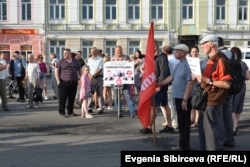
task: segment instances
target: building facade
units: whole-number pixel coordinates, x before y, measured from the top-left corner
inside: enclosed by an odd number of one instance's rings
[[[63,57],[63,48],[69,48],[73,51],[82,50],[84,59],[88,56],[90,48],[94,46],[113,56],[115,45],[122,45],[124,54],[133,54],[138,48],[145,54],[149,26],[151,21],[154,21],[155,27],[155,37],[159,42],[160,46],[167,44],[174,45],[180,42],[185,43],[190,46],[197,45],[200,38],[205,35],[210,34],[215,34],[224,38],[227,46],[250,47],[250,35],[249,31],[250,23],[249,0],[39,0],[0,0],[0,49],[10,54],[14,51],[18,50],[25,54],[32,52],[36,55],[40,53],[46,55],[54,51],[60,59]]]
[[[11,54],[15,51],[20,51],[21,54],[25,56],[29,53],[33,53],[36,55],[40,53],[43,54],[44,52],[44,38],[45,40],[44,31],[44,10],[45,12],[44,2],[40,1],[30,0],[0,0],[0,50],[5,52],[7,56],[7,60],[9,61]]]

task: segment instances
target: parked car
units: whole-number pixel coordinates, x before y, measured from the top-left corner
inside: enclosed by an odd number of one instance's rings
[[[248,66],[250,69],[250,48],[240,48],[242,53],[242,61],[244,61]]]

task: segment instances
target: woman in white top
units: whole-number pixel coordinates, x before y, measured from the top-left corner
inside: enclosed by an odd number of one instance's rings
[[[51,69],[51,79],[52,87],[54,94],[53,98],[56,99],[58,98],[58,87],[55,76],[55,71],[56,65],[58,62],[58,60],[55,53],[51,53],[50,56],[51,62],[49,66]]]
[[[108,105],[108,108],[106,109],[111,110],[113,109],[112,106],[112,100],[113,102],[112,97],[111,84],[104,84],[103,87],[103,96],[105,103],[109,104]],[[103,56],[103,61],[104,63],[108,61],[110,61],[110,56],[107,54],[105,54],[104,58]],[[111,78],[113,77],[111,76],[110,76]]]
[[[197,127],[198,125],[199,111],[199,110],[192,109],[191,114],[191,127]],[[199,57],[199,51],[198,47],[194,46],[195,47],[191,47],[190,52],[190,56],[193,57],[197,57],[195,58]]]

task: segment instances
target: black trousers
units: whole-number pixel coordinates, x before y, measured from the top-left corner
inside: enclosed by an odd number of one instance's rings
[[[184,111],[182,108],[182,103],[183,99],[177,98],[175,98],[176,109],[177,113],[178,122],[179,130],[180,139],[179,140],[179,145],[181,149],[186,150],[190,150],[190,130],[191,112],[192,107],[191,104],[191,98],[188,99],[187,104],[188,111]]]
[[[77,90],[77,84],[79,84],[75,81],[76,82],[67,82],[61,81],[59,85],[58,86],[58,90],[59,108],[59,114],[64,115],[65,113],[65,107],[67,102],[67,114],[71,114],[73,113],[74,103],[75,98]]]
[[[22,83],[23,78],[21,77],[16,77],[17,84],[18,88],[19,98],[20,99],[24,100],[25,98],[24,97],[25,93],[25,89],[23,84]]]

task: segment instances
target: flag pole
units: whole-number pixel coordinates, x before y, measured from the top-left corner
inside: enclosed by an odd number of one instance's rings
[[[155,111],[156,113],[155,106],[155,93],[152,98],[153,98],[152,103],[153,101],[152,110],[153,114],[152,115],[152,121],[153,135],[153,145],[156,146],[157,145],[156,138],[156,133],[155,118],[156,116]]]
[[[117,119],[121,118],[120,117],[120,89],[118,84],[117,93],[118,107]]]
[[[138,117],[143,127],[143,129],[142,130],[146,129],[145,133],[143,131],[139,131],[144,134],[148,134],[148,127],[151,126],[151,128],[153,135],[153,142],[155,146],[156,144],[155,124],[154,120],[155,114],[155,104],[151,104],[154,103],[154,95],[156,91],[156,78],[155,74],[154,57],[155,57],[154,50],[154,22],[152,21],[150,25],[150,29],[149,29],[147,45],[146,50],[146,54],[144,66],[145,68],[143,75],[142,80],[140,95],[138,109]]]

